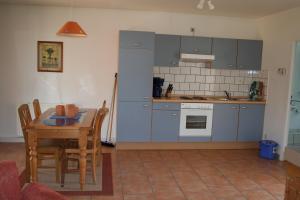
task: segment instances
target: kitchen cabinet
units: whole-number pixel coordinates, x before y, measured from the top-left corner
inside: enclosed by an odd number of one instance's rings
[[[118,96],[120,101],[150,101],[152,97],[153,77],[153,59],[154,55],[153,50],[143,49],[120,49],[119,54],[119,65]]]
[[[153,51],[154,47],[154,40],[155,34],[152,32],[133,31],[120,31],[120,48],[127,49],[148,49],[152,51]]]
[[[120,31],[119,65],[118,82],[118,95],[117,130],[117,142],[141,142],[150,141],[151,135],[151,125],[152,103],[153,72],[154,58],[154,33],[134,31]]]
[[[151,121],[152,107],[151,102],[133,102],[126,101],[128,102],[118,102],[118,109],[117,132],[117,142],[149,142],[151,138]]]
[[[212,141],[236,141],[237,137],[238,122],[239,112],[239,104],[214,104],[213,118],[212,135]]]
[[[262,53],[263,41],[259,40],[238,40],[238,44],[237,63],[237,69],[242,70],[261,70]]]
[[[240,104],[239,120],[238,135],[238,141],[258,141],[262,139],[263,128],[264,118],[264,105],[244,104]]]
[[[180,53],[197,54],[211,55],[212,51],[212,38],[205,37],[187,36],[182,36],[181,38],[181,42]]]
[[[212,55],[215,55],[215,59],[212,64],[212,67],[216,69],[236,69],[237,49],[237,40],[235,39],[217,38],[213,38],[212,53]]]
[[[174,35],[170,35],[156,34],[155,37],[155,66],[167,66],[171,67],[178,66],[178,64],[180,57],[179,48],[180,50],[180,36]]]
[[[180,111],[172,110],[153,110],[152,115],[152,141],[157,142],[177,142],[179,133],[180,115]]]

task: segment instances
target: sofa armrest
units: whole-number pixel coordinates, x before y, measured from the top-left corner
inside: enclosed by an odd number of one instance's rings
[[[68,200],[67,198],[53,190],[52,190],[46,186],[45,186],[41,184],[34,183],[30,183],[29,185],[28,183],[22,191],[22,200]]]

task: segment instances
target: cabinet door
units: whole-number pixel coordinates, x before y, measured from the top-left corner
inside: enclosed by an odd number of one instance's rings
[[[214,56],[215,54],[215,61],[213,61],[213,68],[220,69],[236,69],[237,48],[237,40],[235,39],[215,38],[213,38],[212,53]]]
[[[155,33],[151,32],[132,31],[120,31],[120,37],[119,35],[120,41],[120,48],[135,49],[145,49],[154,50],[154,39]]]
[[[211,38],[203,37],[185,36],[182,36],[181,38],[181,42],[180,53],[199,54],[210,55],[212,52],[212,40]]]
[[[263,128],[264,118],[264,105],[257,105],[241,104],[240,107],[239,120],[238,137],[238,141],[258,141],[262,139]]]
[[[147,101],[151,100],[152,96],[153,78],[153,60],[154,56],[153,51],[146,49],[120,49],[119,58],[119,70],[118,93],[118,97],[120,101]]]
[[[180,36],[172,35],[164,35],[158,34],[156,35],[155,36],[155,66],[178,66],[179,59],[180,57],[179,53],[180,47]]]
[[[152,115],[152,141],[167,142],[176,142],[178,139],[179,131],[180,111],[160,110],[153,110]]]
[[[238,45],[237,64],[237,68],[241,70],[260,70],[261,68],[262,54],[262,49],[263,43],[262,41],[254,40],[238,40]]]
[[[151,135],[151,118],[152,108],[150,100],[149,102],[118,102],[118,106],[117,127],[117,141],[126,142],[149,142]]]
[[[212,137],[212,141],[236,141],[237,139],[238,119],[239,105],[237,104],[214,104],[213,118]]]

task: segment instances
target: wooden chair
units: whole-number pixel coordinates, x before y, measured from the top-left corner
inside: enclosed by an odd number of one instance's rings
[[[90,157],[92,165],[92,174],[94,183],[96,183],[96,173],[97,161],[99,157],[100,157],[102,152],[101,147],[101,128],[105,117],[108,112],[108,108],[104,107],[106,106],[106,101],[104,101],[102,106],[97,112],[94,121],[93,125],[92,134],[90,138],[88,139],[87,148],[87,156],[91,156]],[[79,164],[78,159],[79,161],[79,157],[80,151],[78,145],[78,141],[72,140],[66,144],[64,151],[64,155],[62,173],[61,184],[62,188],[64,185],[65,173],[75,170],[69,170],[68,167],[68,161],[71,160],[77,160],[77,164]],[[76,170],[74,171],[78,171],[79,167],[78,165]]]
[[[54,160],[55,162],[56,174],[56,182],[58,183],[60,182],[61,172],[61,166],[62,150],[60,147],[56,146],[40,146],[39,143],[37,149],[38,167],[43,168],[53,168],[53,166],[43,166],[42,163],[43,160]],[[29,106],[26,104],[22,104],[18,109],[21,125],[25,142],[26,154],[26,181],[30,181],[30,165],[29,156],[28,137],[28,129],[29,125],[32,120],[32,118],[30,113]]]
[[[34,99],[33,101],[33,105],[35,116],[35,118],[39,118],[41,114],[41,109],[40,104],[38,99]]]
[[[288,163],[287,170],[287,177],[285,195],[285,200],[300,200],[300,167],[297,166],[290,163]]]

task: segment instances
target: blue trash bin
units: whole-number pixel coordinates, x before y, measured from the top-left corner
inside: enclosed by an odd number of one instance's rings
[[[269,140],[263,140],[259,142],[260,151],[259,154],[260,157],[263,158],[271,160],[277,159],[278,155],[277,154],[277,149],[278,145],[275,141]]]

